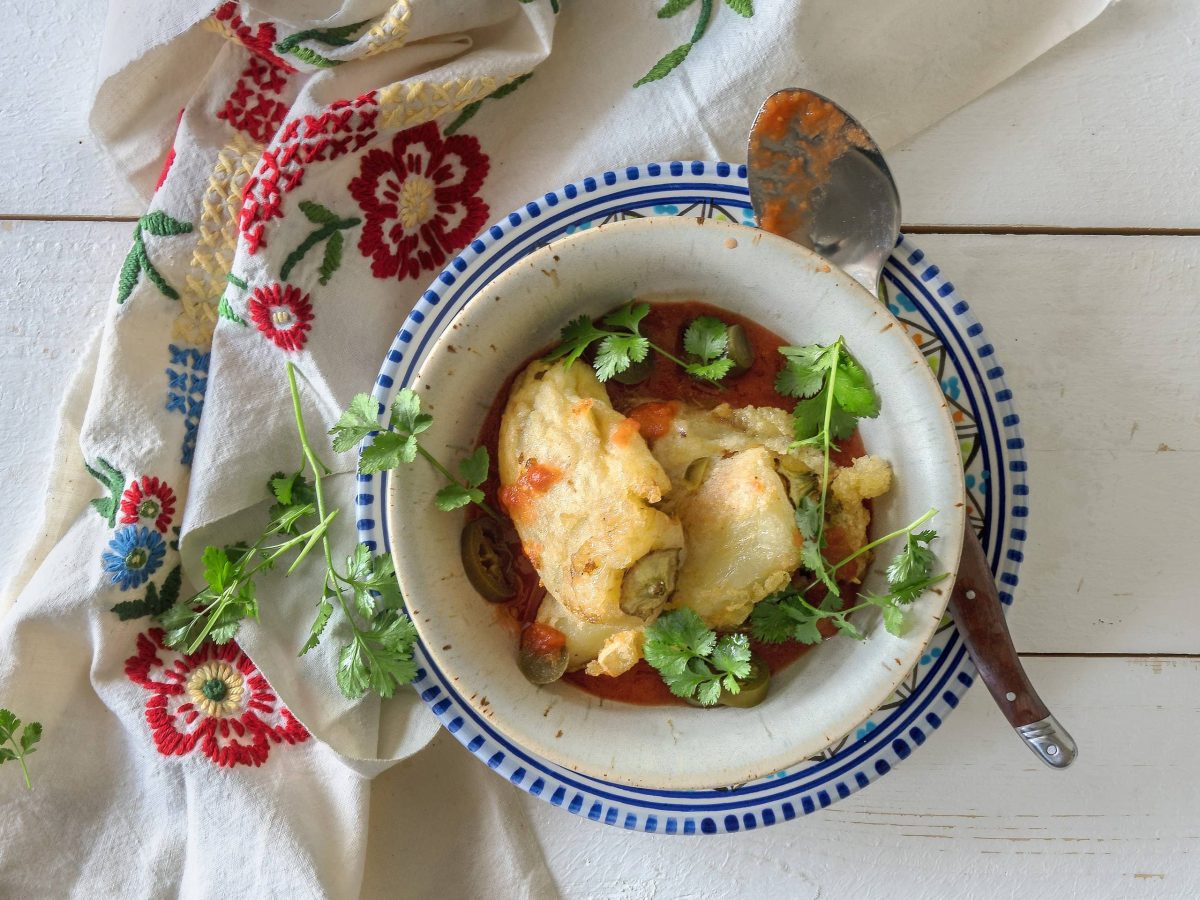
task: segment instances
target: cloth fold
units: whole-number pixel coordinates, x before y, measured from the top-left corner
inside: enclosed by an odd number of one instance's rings
[[[289,579],[274,571],[257,579],[261,618],[244,624],[233,641],[184,654],[166,647],[156,614],[201,587],[203,549],[257,536],[268,520],[267,480],[302,461],[283,364],[295,363],[308,433],[327,465],[329,502],[343,510],[331,534],[342,558],[355,546],[353,454],[334,454],[325,431],[354,394],[368,389],[395,331],[428,282],[489,223],[553,186],[633,162],[714,157],[741,161],[748,127],[764,96],[787,85],[813,87],[853,110],[885,148],[904,140],[1007,77],[1102,11],[1108,0],[1014,0],[1008,4],[890,0],[671,4],[664,19],[644,0],[591,3],[550,0],[258,0],[162,4],[112,0],[91,125],[127,182],[149,202],[111,291],[105,328],[67,395],[43,519],[0,621],[0,704],[46,728],[31,766],[35,791],[0,770],[0,892],[209,896],[216,893],[428,896],[449,883],[454,895],[548,896],[556,890],[512,790],[454,745],[413,693],[348,700],[337,689],[333,672],[348,626],[336,615],[318,647],[298,658],[321,593],[312,559]]]

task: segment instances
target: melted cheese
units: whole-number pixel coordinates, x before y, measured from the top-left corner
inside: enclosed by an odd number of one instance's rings
[[[653,550],[683,549],[683,533],[678,521],[654,507],[671,487],[669,479],[632,423],[612,408],[606,392],[588,365],[534,362],[516,379],[502,419],[498,447],[501,496],[525,547],[538,551],[530,557],[556,606],[544,609],[547,621],[567,634],[573,668],[598,657],[607,638],[645,623],[620,610],[621,583],[626,570]],[[575,622],[559,624],[563,615],[572,616]],[[640,657],[640,634],[632,662]],[[583,628],[588,625],[603,626],[596,631]],[[624,639],[627,650],[636,643]]]
[[[704,482],[694,491],[683,491],[673,506],[684,527],[688,553],[679,574],[671,606],[693,608],[711,627],[731,627],[741,624],[758,601],[787,584],[799,564],[802,539],[794,520],[794,511],[775,466],[774,456],[762,446],[746,449],[713,461]]]

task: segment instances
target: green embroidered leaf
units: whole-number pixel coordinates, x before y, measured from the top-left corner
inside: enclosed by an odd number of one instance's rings
[[[331,277],[340,267],[342,260],[343,236],[340,230],[331,235],[327,243],[319,272],[319,281],[320,285],[326,285]]]
[[[676,48],[665,55],[640,79],[633,84],[634,88],[639,86],[662,79],[682,63],[686,58],[693,46],[691,41]]]
[[[754,12],[752,4],[752,0],[725,0],[727,6],[735,12],[744,17],[748,18],[753,16]]]
[[[121,497],[125,488],[125,479],[122,473],[105,460],[97,457],[96,464],[97,468],[93,468],[85,463],[85,468],[91,476],[101,483],[109,492],[109,497],[93,499],[90,504],[107,522],[110,527],[115,527],[115,519]]]
[[[498,88],[486,97],[467,105],[460,113],[443,131],[443,135],[450,135],[454,133],[475,115],[486,100],[502,99],[510,94],[532,77],[533,72],[521,75],[510,82]]]
[[[145,249],[144,244],[139,243],[136,248],[139,254],[139,263],[141,268],[145,273],[150,281],[157,287],[160,292],[170,299],[179,300],[179,294],[165,279],[152,264]]]
[[[301,211],[310,222],[323,225],[330,224],[337,221],[337,216],[332,211],[320,204],[313,201],[305,200],[298,204]]]
[[[657,12],[657,18],[664,19],[672,17],[691,6],[694,0],[667,0],[663,7]]]
[[[350,36],[374,19],[367,19],[358,22],[336,27],[301,30],[275,43],[275,51],[281,54],[290,52],[302,42],[308,40],[314,40],[329,46],[344,46],[354,43],[355,39]]]
[[[193,228],[192,224],[174,219],[163,211],[159,210],[142,217],[139,221],[139,226],[144,230],[155,236],[172,236],[191,232]]]
[[[226,275],[226,281],[243,290],[247,290],[248,286],[246,281],[238,277],[231,272]]]
[[[331,59],[324,56],[309,48],[302,46],[297,46],[289,51],[291,55],[308,64],[320,68],[330,68],[342,65],[344,61]]]
[[[123,264],[118,279],[117,303],[122,305],[129,297],[137,283],[140,273],[144,271],[151,282],[168,298],[178,300],[179,294],[152,265],[145,247],[143,236],[144,231],[156,236],[169,236],[192,232],[192,224],[177,220],[161,211],[156,211],[141,218],[135,226],[133,244]]]
[[[218,308],[218,312],[219,316],[243,326],[247,325],[244,319],[237,314],[232,308],[226,296],[222,295]]]
[[[320,283],[324,285],[340,265],[343,242],[339,231],[359,225],[362,219],[355,217],[340,219],[331,211],[319,204],[303,201],[300,206],[306,217],[311,221],[322,226],[311,233],[286,258],[280,270],[281,281],[287,281],[293,269],[306,255],[315,246],[322,241],[329,239],[331,243],[337,237],[336,246],[332,251],[327,244],[320,270]]]
[[[135,228],[135,243],[125,258],[118,279],[118,290],[116,302],[121,305],[127,300],[136,285],[140,270],[140,264],[141,254],[139,250],[141,243],[140,233]]]
[[[181,585],[182,575],[181,566],[176,565],[164,579],[161,593],[154,583],[148,584],[146,595],[143,599],[119,603],[112,607],[110,611],[116,613],[121,621],[125,621],[148,616],[159,616],[176,603],[178,599]]]

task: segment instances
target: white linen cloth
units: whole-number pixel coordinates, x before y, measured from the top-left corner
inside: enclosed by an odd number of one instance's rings
[[[392,336],[423,288],[476,231],[549,188],[623,164],[676,159],[743,159],[746,131],[762,98],[779,87],[807,86],[827,94],[859,116],[886,150],[992,87],[1100,13],[1109,1],[759,0],[726,3],[700,1],[662,21],[646,0],[464,0],[258,0],[220,5],[112,0],[91,126],[149,209],[112,295],[105,331],[85,354],[64,405],[42,523],[0,609],[0,705],[44,725],[46,736],[29,762],[36,789],[27,793],[13,765],[0,770],[0,895],[247,895],[548,896],[556,889],[511,788],[468,757],[407,691],[391,700],[346,701],[334,684],[337,620],[318,649],[297,660],[318,597],[312,569],[260,582],[262,621],[247,623],[228,650],[189,660],[159,645],[152,617],[118,617],[112,606],[166,592],[171,571],[180,564],[187,597],[203,547],[255,535],[267,521],[265,483],[272,471],[296,468],[300,454],[282,365],[290,358],[299,369],[305,416],[320,453],[340,474],[329,480],[333,501],[345,511],[335,536],[344,556],[352,543],[353,455],[335,456],[322,434],[355,392],[368,390]],[[217,716],[185,701],[196,670],[224,663],[246,686]],[[663,54],[687,41],[699,16],[712,19],[681,65],[659,81],[632,86]],[[342,223],[298,257],[302,245],[332,217]]]

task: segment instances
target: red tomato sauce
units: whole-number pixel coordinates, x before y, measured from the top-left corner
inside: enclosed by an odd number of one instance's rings
[[[650,442],[668,430],[676,410],[674,400],[709,408],[719,405],[776,407],[790,411],[796,402],[775,392],[774,383],[785,362],[777,350],[787,342],[770,330],[740,315],[700,302],[655,303],[640,325],[641,333],[676,356],[683,357],[683,331],[692,320],[705,314],[744,327],[755,351],[755,362],[748,371],[717,386],[691,377],[672,362],[652,353],[652,371],[646,380],[630,387],[611,380],[605,383],[614,408],[636,423],[638,432]],[[642,705],[676,705],[684,702],[670,693],[657,672],[643,660],[621,676],[588,676],[583,671],[569,672],[562,679],[598,697]],[[509,628],[521,629],[533,622],[546,593],[530,560],[541,548],[523,548],[513,529],[509,545],[516,561],[517,595],[499,606]],[[477,444],[487,447],[492,460],[496,460],[501,418],[515,377],[544,350],[521,365],[501,386],[481,427]],[[765,661],[775,675],[811,647],[792,641],[768,645],[751,639],[751,649]],[[494,463],[483,487],[488,503],[499,509],[508,509],[510,488],[500,491],[498,470]],[[857,431],[831,454],[832,461],[844,467],[866,452]],[[827,533],[826,557],[835,563],[848,553],[843,538],[835,528]],[[827,638],[836,631],[831,623],[822,620],[818,626]],[[811,593],[812,602],[820,603],[823,588],[817,587]],[[467,512],[469,519],[481,514],[473,506]],[[662,402],[644,403],[645,398],[653,398]]]

